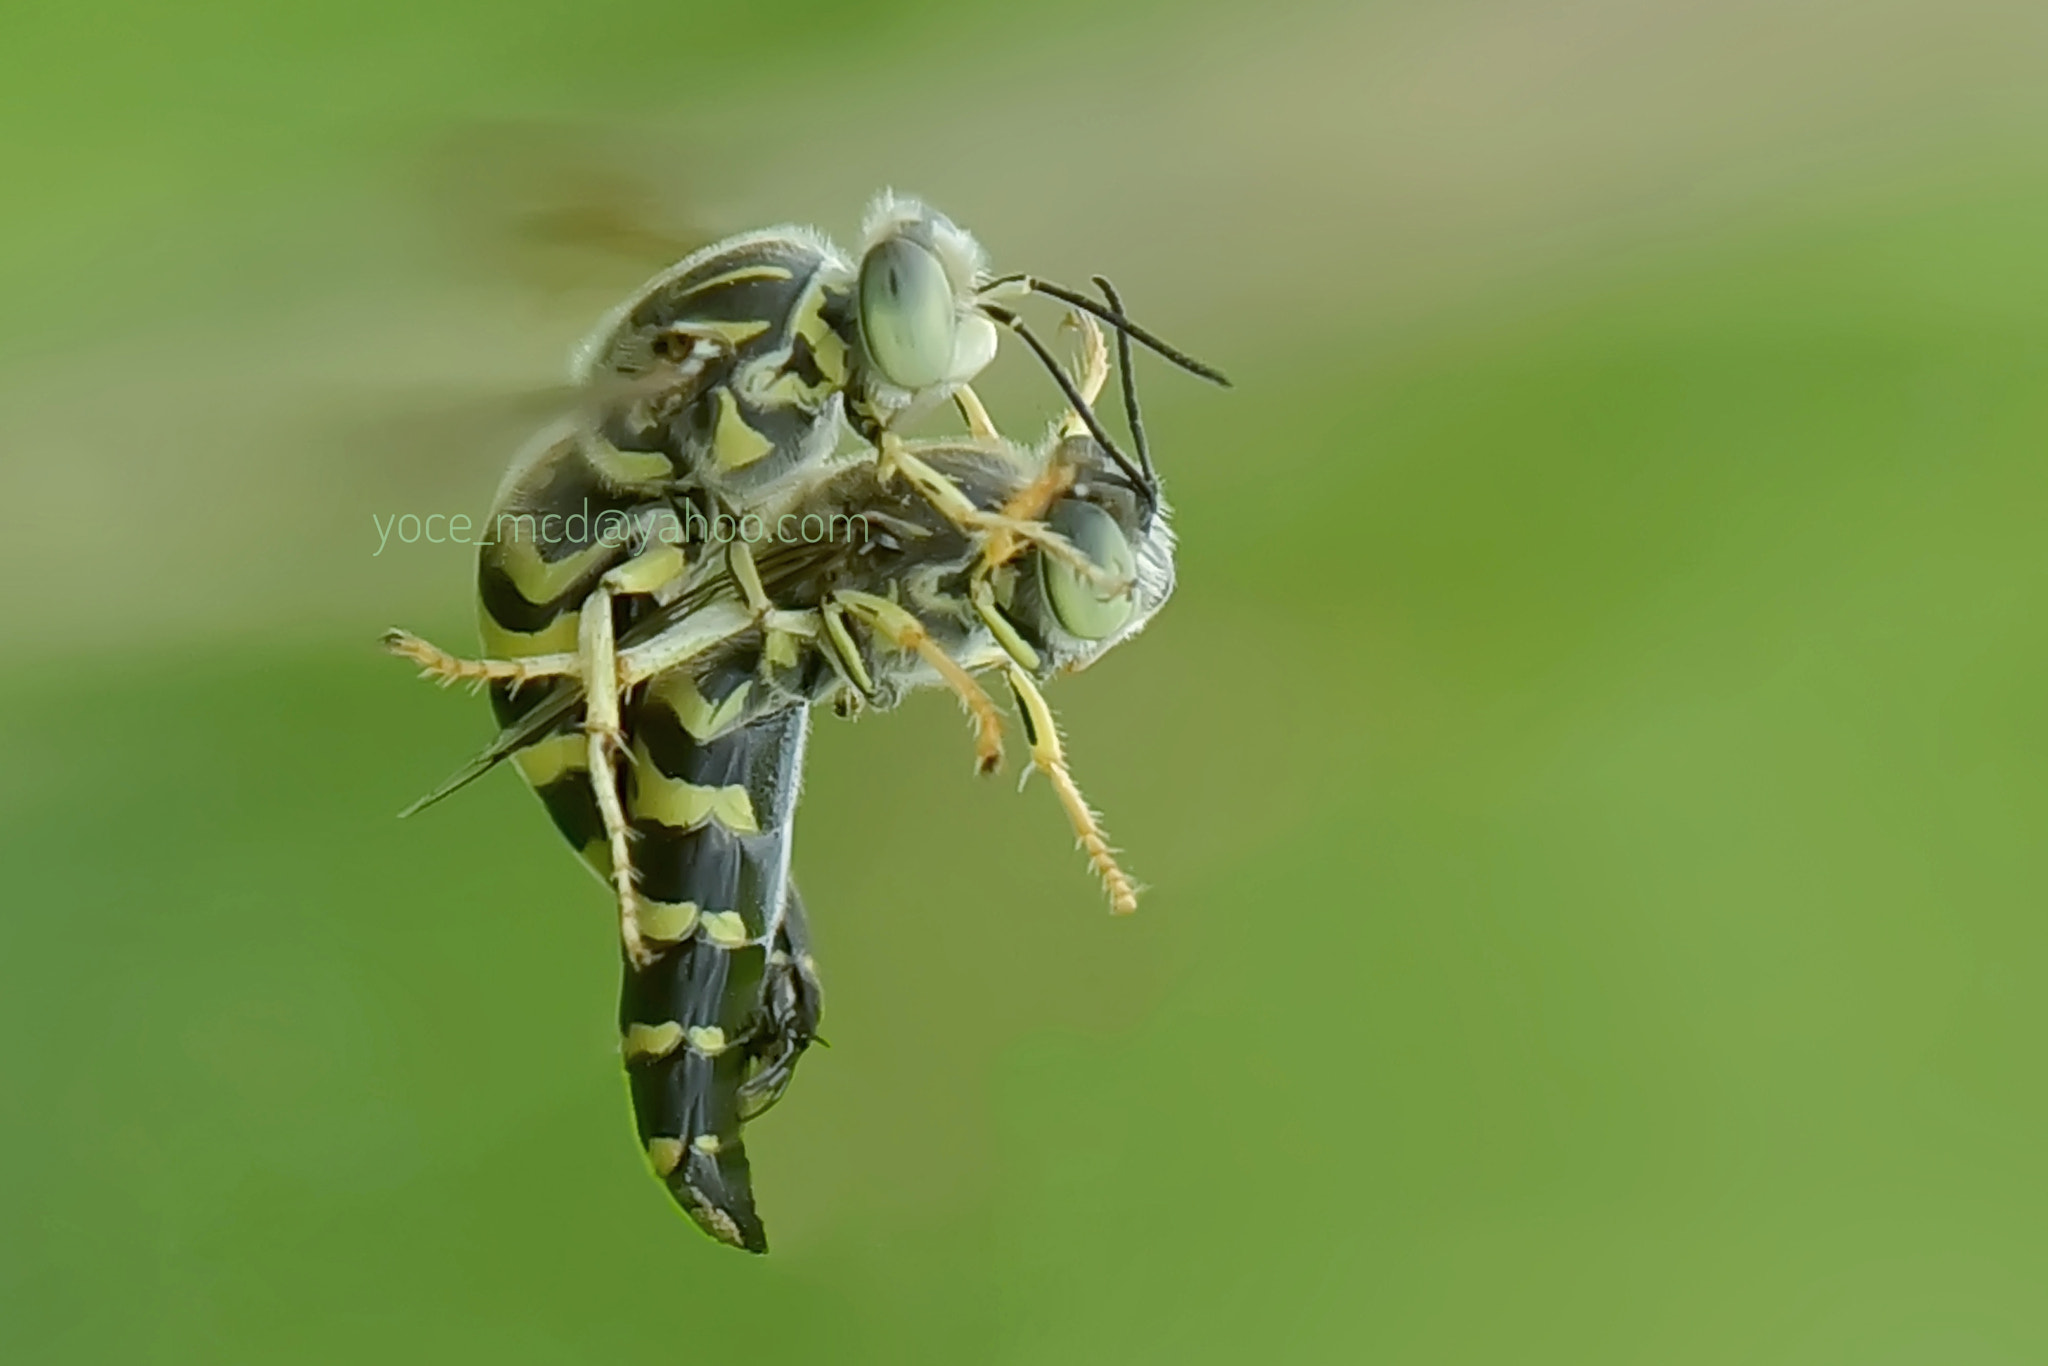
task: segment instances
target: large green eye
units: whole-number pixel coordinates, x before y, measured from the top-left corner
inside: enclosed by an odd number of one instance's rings
[[[859,284],[860,329],[868,355],[889,382],[907,390],[923,390],[949,378],[955,356],[956,315],[952,288],[942,264],[929,249],[904,237],[886,239],[868,252],[861,265]]]
[[[1113,596],[1084,576],[1078,569],[1041,551],[1039,558],[1041,584],[1045,595],[1061,625],[1078,639],[1097,640],[1110,636],[1129,619],[1134,605],[1129,589]],[[1047,523],[1112,578],[1128,582],[1135,573],[1135,558],[1129,542],[1113,517],[1097,505],[1070,498],[1055,506]]]

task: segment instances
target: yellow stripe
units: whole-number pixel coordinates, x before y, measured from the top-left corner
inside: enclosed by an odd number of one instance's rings
[[[645,1058],[658,1059],[666,1056],[682,1043],[685,1036],[684,1026],[672,1021],[652,1026],[636,1023],[629,1026],[625,1034],[622,1046],[625,1059],[629,1062]]]
[[[822,316],[823,295],[821,290],[807,297],[794,321],[794,331],[810,345],[817,366],[828,390],[844,387],[848,377],[846,344]]]
[[[679,829],[695,829],[711,819],[737,834],[759,834],[759,825],[746,787],[737,784],[714,787],[695,784],[663,774],[642,745],[635,748],[633,814]]]
[[[690,334],[711,334],[735,349],[768,331],[771,325],[768,321],[756,320],[716,320],[690,319],[680,326]]]
[[[609,558],[619,554],[619,547],[598,541],[560,560],[550,561],[541,556],[537,542],[521,538],[499,542],[499,562],[521,597],[534,605],[542,605],[553,601]]]
[[[605,581],[614,592],[630,594],[651,594],[683,575],[687,567],[687,557],[680,544],[670,543],[649,548],[608,574]]]
[[[512,630],[499,623],[486,612],[480,614],[480,633],[485,655],[495,658],[518,658],[533,655],[575,652],[578,644],[578,612],[568,609],[539,632],[525,633]]]
[[[690,735],[701,741],[712,739],[732,727],[744,712],[751,693],[751,680],[742,681],[725,699],[714,705],[703,696],[694,679],[679,671],[657,685],[655,694],[675,715]]]
[[[665,484],[674,477],[674,467],[666,456],[658,452],[625,451],[602,439],[591,439],[585,449],[586,460],[612,487],[623,489]]]
[[[748,932],[743,917],[735,911],[705,913],[703,923],[707,937],[718,947],[729,950],[743,947],[750,942]]]
[[[755,265],[735,269],[690,286],[684,297],[703,292],[708,292],[732,284],[755,280],[788,280],[793,278],[791,271],[785,267],[770,265]]]
[[[792,634],[771,629],[766,634],[763,650],[763,659],[766,664],[778,668],[794,668],[798,662],[797,638]]]
[[[722,469],[737,470],[756,462],[774,450],[773,443],[748,426],[739,415],[737,401],[730,389],[718,389],[719,414],[713,436],[712,449],[713,460]]]
[[[812,408],[839,387],[826,381],[815,385],[807,383],[795,373],[784,372],[766,386],[756,385],[749,388],[749,399],[758,407],[764,409]]]
[[[635,921],[643,939],[653,942],[674,943],[684,940],[695,930],[699,916],[699,909],[695,902],[671,903],[641,899],[635,906]]]
[[[667,1177],[680,1165],[684,1154],[684,1145],[679,1139],[657,1137],[648,1140],[646,1145],[649,1162],[658,1176]]]
[[[708,787],[662,777],[643,786],[636,795],[635,813],[677,829],[695,829],[710,819],[739,834],[759,834],[759,826],[746,789],[740,785]]]
[[[566,773],[587,771],[587,742],[582,735],[570,734],[546,738],[515,754],[512,760],[528,783],[537,788],[558,780]]]

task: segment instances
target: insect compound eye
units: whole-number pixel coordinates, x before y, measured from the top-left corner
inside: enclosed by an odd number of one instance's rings
[[[924,390],[950,378],[955,356],[957,320],[953,290],[938,256],[922,245],[901,236],[881,241],[865,255],[861,265],[859,284],[860,330],[868,355],[888,381],[906,390]]]
[[[1134,605],[1130,587],[1113,595],[1081,573],[1076,567],[1041,551],[1039,559],[1042,590],[1060,624],[1077,639],[1100,640],[1110,636],[1130,618]],[[1054,508],[1047,523],[1110,577],[1128,583],[1135,573],[1135,557],[1129,541],[1115,519],[1099,506],[1076,499],[1065,499]]]

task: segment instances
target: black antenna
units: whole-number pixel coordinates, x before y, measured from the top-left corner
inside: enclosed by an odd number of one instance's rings
[[[1156,507],[1158,482],[1143,424],[1136,391],[1129,332],[1120,325],[1116,329],[1119,373],[1126,419],[1149,492],[1148,503]],[[1117,290],[1105,276],[1093,276],[1093,282],[1102,292],[1110,307],[1120,319],[1123,315],[1123,305]]]
[[[1064,369],[1050,351],[1015,313],[998,305],[982,304],[982,312],[992,320],[1016,333],[1038,357],[1052,375],[1073,411],[1079,416],[1093,438],[1117,466],[1146,505],[1147,521],[1156,507],[1156,491],[1143,470],[1122,453],[1104,429],[1092,408],[1080,394]]]
[[[1113,306],[1107,309],[1092,297],[1022,272],[994,278],[981,286],[978,293],[983,295],[1006,284],[1021,283],[1031,292],[1057,299],[1090,314],[1152,350],[1180,368],[1222,387],[1231,387],[1230,380],[1219,371],[1191,357],[1125,317]],[[984,304],[982,309],[987,312],[992,306]]]

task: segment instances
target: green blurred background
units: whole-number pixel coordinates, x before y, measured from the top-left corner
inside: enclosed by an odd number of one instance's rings
[[[10,582],[0,688],[0,1353],[14,1362],[857,1362],[2034,1363],[2048,1358],[2043,1026],[2048,566],[2048,30],[2035,3],[1604,0],[1169,7],[628,3],[9,4],[0,31],[0,567]],[[1183,534],[1181,593],[1149,633],[1057,692],[1078,770],[1152,894],[1137,918],[1109,919],[1045,791],[974,781],[958,711],[939,698],[816,736],[796,858],[822,942],[831,1041],[749,1142],[776,1251],[763,1262],[714,1246],[671,1210],[634,1150],[610,1029],[616,972],[605,903],[509,773],[410,823],[392,817],[488,735],[481,704],[421,686],[372,644],[388,623],[470,640],[466,551],[376,546],[372,514],[480,511],[524,421],[508,397],[556,379],[567,347],[642,267],[504,230],[617,192],[640,176],[650,213],[716,234],[796,218],[852,238],[864,197],[885,183],[924,194],[980,233],[1002,267],[1114,275],[1146,319],[1239,380],[1225,395],[1149,366],[1150,419]],[[990,382],[998,418],[1031,425],[1044,383],[1013,357]]]

